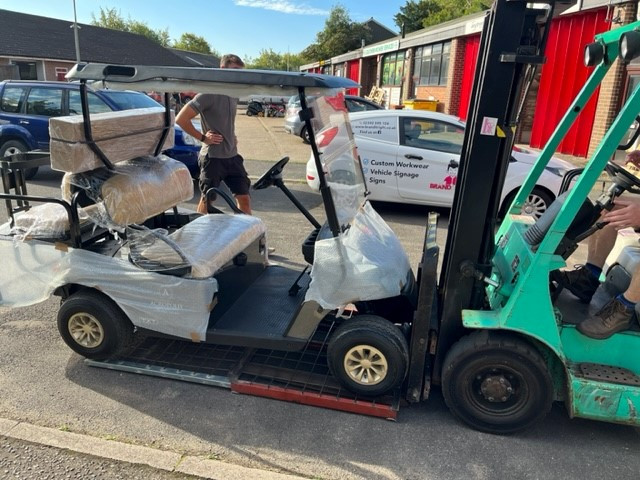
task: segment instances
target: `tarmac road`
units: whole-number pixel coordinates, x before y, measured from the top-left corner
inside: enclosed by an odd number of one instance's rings
[[[544,421],[522,434],[506,437],[478,433],[457,422],[448,411],[437,388],[426,403],[402,408],[395,422],[232,393],[224,389],[92,368],[63,344],[54,323],[59,300],[53,298],[38,305],[14,310],[0,309],[0,417],[16,422],[84,434],[93,439],[111,439],[131,445],[142,445],[169,452],[214,458],[228,464],[322,479],[575,479],[600,478],[637,479],[640,471],[640,429],[577,419],[571,421],[561,405],[556,405]],[[270,188],[253,194],[254,211],[267,223],[270,244],[277,248],[274,260],[297,264],[301,263],[300,244],[311,228],[280,191]],[[413,266],[419,261],[427,209],[382,205],[376,206],[398,235],[408,252]],[[56,193],[61,174],[45,170],[36,177],[30,194]],[[321,219],[320,196],[310,191],[305,184],[290,184],[295,194]],[[282,119],[259,119],[252,117],[245,119],[262,123],[268,136]],[[251,163],[250,170],[262,171],[282,153],[277,151],[263,162]],[[280,149],[287,150],[285,142],[299,139],[274,134]],[[443,210],[440,233],[444,233],[446,214]],[[245,158],[252,160],[251,152],[244,151]],[[186,204],[195,207],[195,199]],[[258,471],[253,478],[263,477]]]

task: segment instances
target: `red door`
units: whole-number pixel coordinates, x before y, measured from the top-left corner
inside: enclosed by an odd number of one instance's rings
[[[358,83],[360,82],[359,74],[360,72],[360,59],[354,60],[348,62],[347,71],[347,78],[351,79]],[[347,94],[352,95],[358,95],[358,88],[347,89]]]
[[[569,106],[577,95],[593,69],[585,67],[583,63],[584,46],[592,42],[596,34],[609,30],[611,24],[605,21],[607,9],[603,8],[573,15],[557,18],[552,22],[545,54],[547,59],[542,71],[537,98],[530,143],[531,147],[540,148],[546,143]],[[559,152],[577,156],[586,157],[592,131],[599,92],[599,88],[579,115],[558,149]]]
[[[465,49],[463,65],[463,74],[461,86],[458,115],[461,119],[465,120],[467,116],[477,61],[480,39],[480,34],[465,38]]]

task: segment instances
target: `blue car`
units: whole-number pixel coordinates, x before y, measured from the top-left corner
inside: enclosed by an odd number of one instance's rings
[[[51,117],[81,114],[79,84],[49,81],[0,81],[0,157],[37,149],[49,150],[49,137],[48,124]],[[141,92],[112,90],[104,90],[88,91],[89,113],[99,113],[140,108],[163,107],[157,102]],[[197,160],[201,144],[198,140],[187,134],[179,127],[175,125],[175,139],[173,148],[162,153],[184,163],[188,167],[192,177],[197,178],[199,172]],[[28,172],[27,178],[32,178],[38,169],[34,169]]]

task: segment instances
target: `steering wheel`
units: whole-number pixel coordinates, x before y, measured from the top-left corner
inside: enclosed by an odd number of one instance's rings
[[[640,179],[619,165],[611,161],[609,161],[606,167],[607,172],[613,179],[615,183],[629,192],[635,194],[640,194]]]
[[[268,188],[274,184],[275,180],[282,177],[282,173],[284,166],[289,162],[289,157],[284,157],[270,168],[252,185],[252,189],[257,190]]]

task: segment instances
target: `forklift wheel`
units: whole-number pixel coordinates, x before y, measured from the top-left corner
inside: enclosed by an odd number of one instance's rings
[[[332,373],[345,388],[359,395],[370,396],[377,396],[393,390],[401,385],[405,377],[408,366],[408,347],[406,339],[400,329],[385,319],[372,315],[363,315],[353,320],[348,320],[337,329],[330,339],[327,352],[328,364]]]
[[[134,332],[133,326],[128,318],[117,305],[108,297],[98,292],[87,290],[82,290],[72,295],[63,302],[59,310],[57,320],[59,332],[67,345],[77,353],[87,358],[100,361],[116,355],[129,347],[133,340]]]
[[[478,331],[459,340],[448,352],[444,362],[442,377],[442,389],[446,404],[457,417],[472,427],[481,431],[500,434],[512,433],[525,429],[544,417],[551,407],[553,400],[553,385],[544,360],[533,346],[513,336],[484,331]]]

